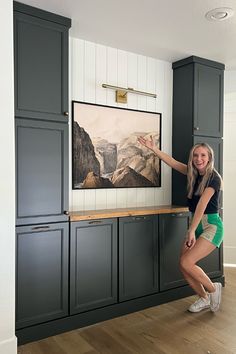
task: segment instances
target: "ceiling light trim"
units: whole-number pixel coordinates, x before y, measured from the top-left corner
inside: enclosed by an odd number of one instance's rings
[[[232,8],[226,7],[222,7],[220,8],[216,8],[211,10],[207,12],[205,16],[207,20],[212,21],[223,21],[233,16],[234,15],[234,11]]]

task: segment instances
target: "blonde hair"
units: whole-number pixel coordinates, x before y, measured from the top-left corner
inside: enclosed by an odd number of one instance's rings
[[[222,189],[222,179],[218,172],[215,170],[214,165],[214,152],[212,148],[206,143],[199,143],[194,145],[190,151],[189,156],[187,174],[187,194],[188,198],[192,198],[194,186],[198,175],[198,171],[194,165],[193,164],[193,157],[195,149],[202,147],[206,149],[208,153],[208,156],[209,160],[206,169],[205,173],[195,193],[197,195],[202,195],[203,192],[209,183],[213,172],[215,172],[219,177],[221,181],[221,185],[220,189]]]

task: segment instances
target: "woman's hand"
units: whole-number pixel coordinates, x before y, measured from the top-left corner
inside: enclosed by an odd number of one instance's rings
[[[186,237],[186,241],[185,243],[186,247],[190,249],[191,248],[193,247],[196,242],[195,232],[189,230],[187,233]]]
[[[141,136],[139,137],[138,138],[138,142],[147,148],[151,149],[152,150],[154,149],[155,145],[154,141],[153,140],[152,136],[150,136],[150,140],[145,139],[145,138]]]

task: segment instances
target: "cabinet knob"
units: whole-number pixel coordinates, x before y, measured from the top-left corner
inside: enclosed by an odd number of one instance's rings
[[[198,131],[199,129],[199,127],[194,127],[194,130]]]
[[[69,112],[65,111],[64,114],[64,116],[68,116],[69,114]]]
[[[66,215],[69,215],[69,212],[68,211],[64,211],[65,216]]]

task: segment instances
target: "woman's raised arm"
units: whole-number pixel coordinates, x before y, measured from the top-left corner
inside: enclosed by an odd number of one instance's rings
[[[185,175],[187,174],[187,165],[176,160],[172,157],[159,149],[157,147],[154,142],[152,136],[149,141],[141,136],[138,138],[138,142],[142,145],[151,150],[163,161],[169,166],[179,172]]]

